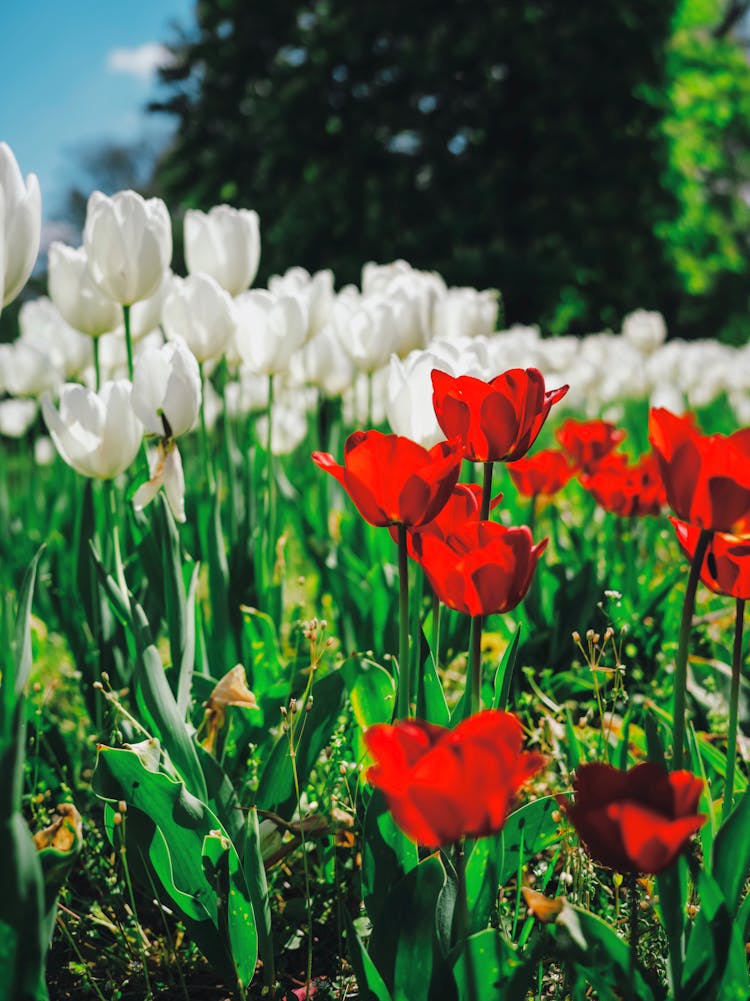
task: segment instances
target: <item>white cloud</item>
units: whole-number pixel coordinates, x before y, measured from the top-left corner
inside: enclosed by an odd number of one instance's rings
[[[107,67],[111,72],[131,75],[143,80],[151,78],[159,68],[169,65],[173,60],[173,55],[164,45],[154,42],[148,42],[134,48],[117,48],[110,51],[107,56]]]

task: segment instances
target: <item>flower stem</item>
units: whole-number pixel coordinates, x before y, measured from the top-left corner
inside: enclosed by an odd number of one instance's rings
[[[438,596],[433,590],[432,595],[432,615],[431,638],[431,647],[433,659],[436,669],[439,663],[440,630],[441,604]]]
[[[125,337],[128,366],[128,372],[130,380],[132,381],[134,368],[133,365],[133,353],[131,333],[131,305],[123,305],[123,316]]]
[[[722,822],[727,818],[733,807],[734,783],[735,767],[737,751],[738,715],[742,658],[742,648],[745,599],[739,598],[736,601],[736,612],[731,684],[729,706],[729,720],[727,744],[727,761],[725,785],[722,812]]]
[[[115,578],[125,601],[129,602],[127,583],[125,577],[120,545],[117,504],[113,480],[109,479],[104,481],[105,491],[107,496],[108,508],[109,529],[111,534],[113,558],[114,562]]]
[[[480,614],[471,618],[469,649],[469,676],[467,680],[468,698],[464,698],[464,718],[480,711],[482,707],[482,679],[481,646],[483,618]]]
[[[455,860],[458,885],[457,890],[457,920],[456,924],[457,940],[463,943],[466,980],[466,993],[467,1001],[478,1001],[476,974],[470,953],[469,944],[469,915],[466,882],[466,868],[465,839],[461,838],[455,845]]]
[[[411,686],[409,656],[409,594],[408,571],[408,557],[405,525],[398,523],[399,586],[399,651],[398,658],[399,676],[396,718],[404,719],[409,718],[411,711]]]
[[[492,488],[493,466],[493,461],[483,463],[483,479],[481,503],[480,516],[480,520],[485,521],[489,519]]]
[[[215,496],[216,488],[216,483],[213,457],[209,447],[208,435],[205,416],[206,386],[203,364],[199,365],[201,381],[201,401],[199,410],[201,441],[205,474],[209,489],[209,493],[212,498]]]
[[[629,976],[631,987],[635,990],[635,983],[639,935],[639,905],[636,875],[631,873],[628,877],[629,925],[630,953],[630,961]]]
[[[272,441],[272,423],[274,382],[273,375],[269,375],[268,380],[267,429],[266,452],[267,469],[266,480],[268,509],[267,510],[268,551],[267,558],[267,584],[269,592],[273,585],[276,542],[275,533],[275,498],[273,468]]]
[[[702,528],[692,562],[683,605],[675,670],[674,689],[673,747],[672,768],[676,771],[682,769],[684,753],[687,680],[689,641],[698,582],[704,558],[711,534],[708,530]]]
[[[95,389],[98,394],[101,386],[100,352],[99,341],[97,337],[93,337],[93,355],[95,375]]]

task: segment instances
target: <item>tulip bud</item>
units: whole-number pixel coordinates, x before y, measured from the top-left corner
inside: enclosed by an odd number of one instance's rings
[[[164,300],[162,312],[162,324],[168,338],[182,337],[200,363],[221,357],[236,328],[235,310],[233,300],[214,278],[207,274],[195,273],[184,279],[175,277]]]
[[[64,319],[74,329],[94,338],[117,328],[121,318],[121,309],[112,298],[104,294],[94,282],[89,270],[86,250],[82,247],[75,249],[55,240],[50,246],[48,257],[48,288],[50,297]]]
[[[156,292],[170,263],[172,252],[172,242],[170,218],[164,202],[157,198],[145,200],[135,191],[120,191],[111,198],[95,190],[89,198],[83,237],[92,278],[102,292],[116,302],[126,306],[148,297]]]
[[[257,272],[260,256],[259,216],[255,211],[234,208],[227,205],[214,206],[207,214],[196,210],[187,210],[184,223],[185,257],[188,272],[192,275],[200,272],[209,275],[232,296],[237,296],[251,285]]]
[[[35,264],[39,248],[41,232],[41,195],[37,177],[33,174],[28,175],[25,183],[13,154],[8,144],[0,141],[0,310],[16,298],[28,279]]]

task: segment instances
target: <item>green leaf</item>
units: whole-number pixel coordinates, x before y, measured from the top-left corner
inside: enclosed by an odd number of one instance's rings
[[[272,991],[275,980],[275,957],[272,933],[271,912],[266,875],[261,849],[259,823],[256,807],[252,807],[248,812],[243,859],[243,865],[255,917],[255,923],[257,931],[259,956],[263,964],[263,983]]]
[[[510,642],[505,651],[496,671],[493,683],[494,694],[491,708],[505,710],[507,708],[520,640],[522,627],[519,623]]]
[[[392,889],[374,925],[370,942],[370,956],[388,989],[393,1001],[427,1001],[439,997],[444,1001],[454,1001],[457,995],[450,968],[441,956],[436,933],[435,916],[439,896],[445,884],[446,876],[439,855],[432,855],[418,864]]]
[[[247,988],[254,973],[258,952],[258,940],[252,903],[239,858],[229,837],[219,831],[212,831],[203,839],[202,856],[204,872],[217,893],[219,930],[228,940],[235,969],[238,988],[242,991]]]
[[[356,932],[349,910],[345,908],[347,946],[350,959],[354,972],[361,1001],[392,1001],[391,996],[382,978]]]
[[[344,680],[341,671],[335,671],[317,680],[312,687],[313,705],[308,712],[303,706],[295,718],[296,732],[296,766],[300,789],[304,787],[323,749],[329,742],[342,708],[344,688]],[[272,751],[261,774],[255,801],[256,807],[279,814],[284,819],[289,820],[297,807],[294,779],[289,751],[288,733],[282,733]]]
[[[363,656],[355,656],[342,665],[341,672],[345,682],[356,721],[363,731],[373,724],[390,722],[393,716],[395,697],[395,686],[393,677],[384,667]]]
[[[519,958],[516,950],[504,940],[496,929],[490,928],[470,936],[459,954],[454,966],[454,975],[460,1001],[473,1001],[477,998],[487,1001],[519,1001],[526,996],[536,972],[539,961],[535,954],[525,959]]]
[[[435,663],[433,656],[423,632],[422,635],[425,655],[423,659],[418,679],[418,715],[431,723],[442,726],[448,726],[450,722],[450,713],[441,681]]]
[[[731,914],[735,915],[740,907],[745,882],[750,874],[750,835],[750,787],[743,794],[719,830],[714,840],[712,873],[721,889]]]
[[[383,794],[378,790],[374,790],[367,805],[363,825],[362,870],[362,884],[364,901],[372,921],[381,911],[389,892],[419,861],[417,846],[397,827],[389,811]]]
[[[270,616],[254,608],[242,605],[243,623],[242,646],[243,659],[247,667],[250,687],[259,699],[272,689],[282,676],[282,660],[274,623]]]
[[[522,845],[524,858],[529,858],[545,850],[559,840],[559,825],[552,815],[558,808],[556,800],[553,796],[546,796],[528,803],[509,815],[501,833],[503,849],[502,862],[499,868],[499,885],[503,886],[517,873]]]

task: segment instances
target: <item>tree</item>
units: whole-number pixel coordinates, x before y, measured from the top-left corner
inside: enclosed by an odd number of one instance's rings
[[[539,322],[551,333],[618,327],[623,315],[638,306],[664,309],[669,320],[690,322],[685,257],[677,252],[686,193],[681,186],[683,153],[676,147],[671,112],[683,66],[674,54],[680,14],[671,0],[601,0],[596,4],[572,5],[559,0],[459,0],[449,5],[431,0],[360,5],[341,0],[281,0],[272,6],[226,0],[198,3],[196,28],[173,43],[175,63],[160,72],[166,95],[153,108],[177,116],[176,140],[157,168],[157,183],[167,197],[204,209],[222,200],[258,209],[263,227],[262,277],[297,263],[312,268],[332,266],[339,282],[356,281],[364,260],[405,257],[417,266],[438,269],[450,283],[500,287],[508,321]]]

